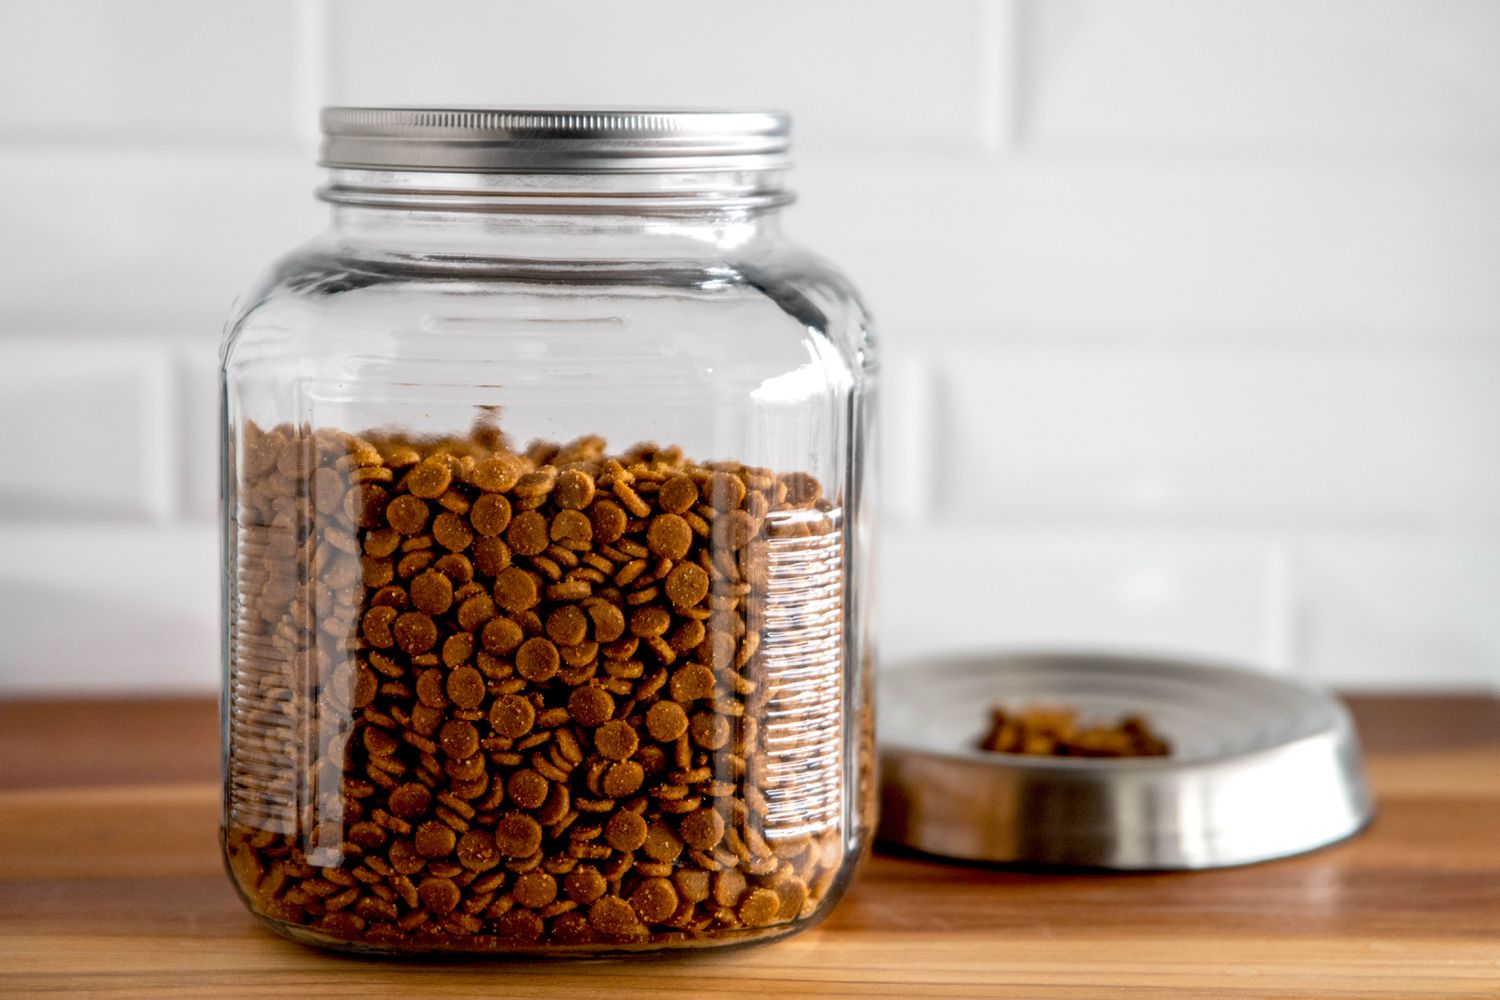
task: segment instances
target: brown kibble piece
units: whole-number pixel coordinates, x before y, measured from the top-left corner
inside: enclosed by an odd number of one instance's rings
[[[472,757],[479,750],[480,742],[478,731],[472,722],[464,720],[450,720],[443,725],[439,735],[439,743],[445,755],[455,759],[466,759]]]
[[[568,710],[571,717],[579,724],[591,728],[598,727],[611,719],[614,711],[614,699],[608,692],[597,686],[587,685],[575,689],[569,699]]]
[[[683,518],[675,514],[660,514],[652,519],[648,528],[647,544],[651,552],[663,558],[674,560],[680,560],[686,555],[690,547],[693,536],[691,528]]]
[[[694,663],[679,668],[671,677],[670,688],[673,699],[679,702],[687,702],[709,697],[712,693],[714,685],[714,677],[712,671],[706,665]]]
[[[522,471],[522,466],[517,459],[509,455],[495,455],[478,462],[470,474],[470,482],[481,490],[491,493],[500,493],[508,490],[515,486]]]
[[[585,640],[588,633],[589,621],[585,614],[575,605],[565,604],[554,609],[547,618],[546,627],[547,634],[557,645],[568,646],[577,645]]]
[[[765,927],[776,921],[781,905],[781,900],[774,890],[767,888],[757,888],[750,891],[740,903],[737,913],[742,923],[749,927]]]
[[[529,908],[538,909],[549,905],[557,898],[558,888],[555,878],[546,872],[538,871],[525,872],[517,878],[512,891],[516,901]]]
[[[636,793],[641,787],[645,777],[644,770],[640,764],[632,760],[610,764],[601,782],[601,788],[607,796],[617,799],[625,798]]]
[[[1116,757],[1164,756],[1170,754],[1170,745],[1151,730],[1143,716],[1128,715],[1117,724],[1094,723],[1087,726],[1080,724],[1076,709],[1063,707],[1055,708],[1034,707],[1021,712],[1011,713],[1000,707],[992,710],[990,731],[979,745],[985,750],[1043,756]]]
[[[435,518],[432,529],[434,539],[442,547],[454,553],[467,549],[475,539],[474,532],[465,521],[454,512],[444,511]]]
[[[524,633],[520,626],[510,619],[498,616],[486,622],[481,632],[481,644],[486,651],[498,656],[508,656],[516,650],[524,640]]]
[[[529,573],[518,567],[512,566],[501,571],[496,577],[493,592],[495,603],[500,607],[508,611],[517,612],[527,610],[535,606],[540,598],[535,578]]]
[[[489,537],[498,535],[505,530],[511,519],[511,506],[507,498],[502,495],[494,493],[486,493],[475,500],[469,511],[469,519],[474,531],[481,536]]]
[[[601,599],[586,603],[586,610],[594,626],[594,640],[600,643],[609,643],[619,639],[624,632],[626,623],[624,615],[620,608]]]
[[[413,608],[430,616],[442,615],[450,609],[453,601],[453,583],[447,576],[435,570],[429,570],[420,574],[411,581],[408,587]]]
[[[596,901],[590,908],[589,917],[590,925],[601,934],[618,937],[630,935],[638,931],[640,926],[634,908],[626,901],[616,896],[606,896]]]
[[[445,687],[447,695],[459,708],[470,709],[478,707],[484,700],[486,693],[486,688],[483,676],[475,668],[464,666],[449,673]]]
[[[716,750],[722,748],[728,741],[731,734],[731,724],[726,716],[713,712],[704,711],[693,714],[690,726],[692,740],[698,746],[707,750]]]
[[[628,519],[624,510],[614,501],[605,499],[594,502],[588,509],[588,514],[593,527],[594,542],[607,545],[619,540],[626,530]]]
[[[571,510],[581,510],[589,505],[595,495],[595,485],[593,479],[587,473],[577,470],[565,470],[558,475],[553,491],[553,497],[560,507]]]
[[[510,799],[514,804],[524,809],[537,809],[545,802],[550,789],[547,779],[534,770],[527,769],[514,772],[507,782],[506,789]]]
[[[450,878],[430,877],[422,880],[418,888],[418,895],[422,905],[428,910],[439,916],[451,913],[456,909],[461,898],[461,891]]]
[[[672,701],[661,701],[652,705],[647,713],[646,726],[653,739],[662,742],[673,742],[687,732],[689,724],[688,716],[682,706]]]
[[[529,733],[534,725],[536,714],[534,708],[526,698],[515,694],[505,694],[496,699],[490,711],[490,722],[496,733],[505,738],[517,739]]]
[[[636,609],[632,614],[630,620],[630,629],[633,634],[641,638],[662,636],[671,625],[671,616],[664,608],[648,605]]]
[[[556,646],[549,640],[538,636],[525,641],[516,653],[515,659],[517,672],[526,679],[534,683],[544,683],[556,675],[560,664],[560,658]]]
[[[541,845],[542,831],[537,821],[531,817],[520,813],[508,813],[497,822],[495,829],[495,842],[502,855],[512,858],[525,858],[535,854]]]
[[[748,884],[744,874],[738,868],[726,868],[715,875],[713,887],[713,898],[722,907],[733,907],[738,903],[745,891]]]
[[[655,860],[663,863],[675,861],[682,852],[683,843],[665,824],[653,823],[647,832],[643,846],[646,854]]]
[[[564,890],[568,897],[581,905],[588,905],[599,899],[608,888],[608,883],[596,868],[589,866],[580,866],[567,874],[564,881]]]
[[[593,538],[593,527],[588,517],[577,510],[564,510],[557,513],[552,520],[549,530],[551,540],[578,549],[588,548]]]
[[[660,877],[643,879],[631,894],[630,902],[639,918],[646,923],[657,923],[665,920],[676,911],[679,900],[677,890],[669,879]]]
[[[725,830],[725,823],[723,818],[715,809],[703,808],[685,816],[679,825],[679,834],[687,845],[698,850],[707,851],[716,847],[723,838]]]
[[[400,496],[391,501],[386,510],[386,518],[391,527],[403,535],[412,536],[420,534],[426,526],[429,513],[429,508],[425,501],[415,496]]]
[[[430,807],[432,799],[431,792],[426,786],[416,783],[406,783],[393,790],[388,801],[390,811],[395,815],[404,819],[412,819],[425,813]]]
[[[404,483],[407,489],[413,496],[429,499],[437,498],[446,491],[451,481],[451,473],[445,461],[434,458],[430,458],[420,463],[408,473]]]
[[[680,563],[671,570],[665,583],[665,591],[670,601],[678,608],[691,608],[702,602],[709,592],[710,582],[708,574],[698,565],[691,563]]]
[[[507,543],[515,554],[526,556],[538,555],[546,549],[550,541],[549,526],[546,517],[534,510],[527,510],[513,516],[504,536]]]
[[[658,503],[663,511],[674,514],[681,514],[689,510],[699,499],[698,487],[689,476],[679,474],[671,477],[662,484],[658,492]]]
[[[456,855],[460,864],[471,871],[482,872],[493,868],[500,863],[501,857],[493,836],[482,830],[470,830],[459,838],[456,849]]]
[[[438,633],[436,626],[428,615],[418,612],[407,612],[400,615],[395,621],[392,631],[396,645],[404,652],[410,655],[417,655],[428,652],[437,643]]]
[[[631,852],[640,848],[646,843],[648,836],[648,825],[637,813],[626,811],[614,813],[605,826],[604,835],[608,843],[617,850],[624,852]]]
[[[595,731],[595,746],[600,754],[613,760],[622,761],[630,757],[639,746],[639,738],[634,728],[627,721],[617,719],[604,723]]]
[[[444,823],[431,819],[417,827],[414,837],[414,845],[418,854],[428,859],[443,858],[452,853],[456,845],[456,836],[453,830]]]

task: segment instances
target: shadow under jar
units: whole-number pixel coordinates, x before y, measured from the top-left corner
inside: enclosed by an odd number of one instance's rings
[[[784,240],[779,227],[789,123],[780,113],[331,108],[322,115],[332,228],[279,261],[235,310],[223,348],[225,863],[247,906],[282,934],[314,944],[391,953],[557,954],[725,945],[787,934],[825,916],[847,884],[872,828],[873,746],[867,631],[870,418],[875,367],[868,321],[850,285],[827,264]]]

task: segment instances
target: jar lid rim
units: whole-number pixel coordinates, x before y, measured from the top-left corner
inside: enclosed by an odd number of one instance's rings
[[[610,173],[697,170],[780,170],[788,167],[791,115],[775,110],[688,108],[483,107],[334,106],[322,108],[320,119],[323,137],[319,163],[341,169],[416,170],[507,173],[560,172]]]

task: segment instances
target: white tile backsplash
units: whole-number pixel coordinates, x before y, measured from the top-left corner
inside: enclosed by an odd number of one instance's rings
[[[918,6],[893,0],[829,0],[814,4],[767,0],[750,11],[678,0],[644,0],[629,4],[597,4],[580,0],[495,4],[442,0],[416,5],[398,0],[333,0],[330,45],[333,100],[344,103],[495,103],[505,105],[775,106],[794,112],[799,146],[808,150],[832,144],[871,148],[977,149],[985,143],[990,125],[980,115],[994,106],[986,90],[1005,78],[988,67],[1010,55],[991,43],[984,29],[993,22],[982,0],[958,0]]]
[[[1500,686],[1500,286],[1500,6],[1468,0],[1119,0],[767,3],[745,14],[674,0],[630,4],[363,0],[0,1],[0,419],[0,696],[16,690],[210,688],[217,680],[216,343],[231,302],[271,260],[324,225],[312,152],[317,105],[334,102],[780,104],[797,117],[790,233],[840,263],[874,307],[883,343],[881,637],[887,659],[997,646],[1132,649],[1247,663],[1349,686]]]

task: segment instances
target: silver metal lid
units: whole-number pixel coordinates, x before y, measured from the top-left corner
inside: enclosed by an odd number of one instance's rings
[[[332,168],[497,173],[636,172],[785,169],[790,141],[790,117],[784,112],[764,110],[659,109],[510,109],[475,107],[429,108],[405,107],[326,107],[321,114],[323,141],[319,163]]]
[[[880,679],[882,839],[929,853],[967,860],[1073,865],[1122,869],[1197,869],[1242,864],[1304,852],[1346,838],[1367,824],[1373,808],[1351,719],[1336,698],[1306,685],[1247,670],[1172,661],[1111,656],[1043,654],[957,658],[885,670]],[[1090,717],[1141,714],[1172,744],[1170,756],[1120,759],[1024,756],[977,749],[995,706],[1067,705]]]

